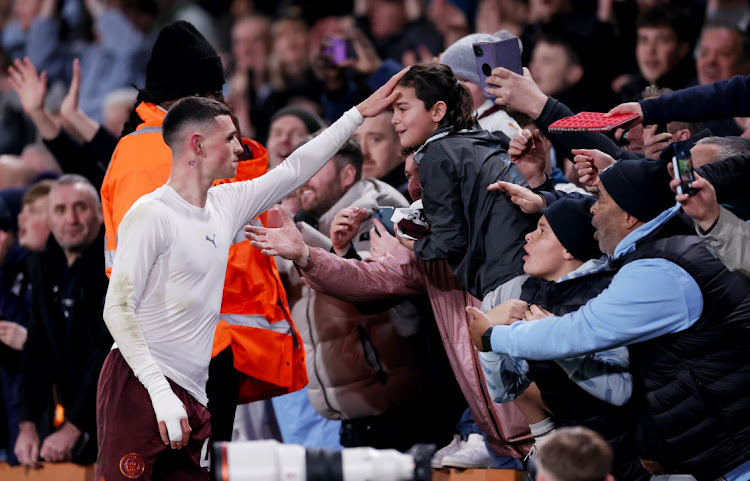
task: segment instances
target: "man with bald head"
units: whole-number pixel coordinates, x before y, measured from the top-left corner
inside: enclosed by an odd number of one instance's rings
[[[0,155],[0,189],[8,187],[21,187],[30,183],[36,173],[32,168],[26,165],[17,155]]]

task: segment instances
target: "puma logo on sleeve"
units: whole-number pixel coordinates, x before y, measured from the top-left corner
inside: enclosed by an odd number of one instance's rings
[[[217,247],[215,243],[215,235],[214,233],[213,238],[209,238],[206,234],[205,239],[213,244],[215,248]]]

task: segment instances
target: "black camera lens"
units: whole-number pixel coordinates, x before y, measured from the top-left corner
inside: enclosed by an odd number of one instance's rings
[[[475,56],[478,57],[482,57],[483,55],[483,51],[481,47],[482,46],[475,45],[473,48]]]
[[[492,68],[487,63],[483,63],[481,67],[482,71],[484,75],[489,77],[492,73]]]

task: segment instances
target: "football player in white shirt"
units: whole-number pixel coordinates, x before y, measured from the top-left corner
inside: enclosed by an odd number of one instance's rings
[[[205,390],[214,331],[218,319],[229,246],[244,239],[242,226],[304,184],[332,157],[366,117],[376,116],[394,103],[399,94],[392,90],[407,68],[315,138],[298,149],[277,168],[254,180],[211,187],[215,179],[234,177],[241,148],[229,109],[214,100],[198,97],[184,98],[171,107],[163,123],[163,137],[172,152],[172,170],[168,183],[134,203],[120,224],[117,247],[103,317],[116,343],[101,372],[97,400],[99,452],[95,479],[149,478],[179,474],[179,479],[207,479],[210,427]],[[185,449],[181,455],[169,455],[169,449]]]

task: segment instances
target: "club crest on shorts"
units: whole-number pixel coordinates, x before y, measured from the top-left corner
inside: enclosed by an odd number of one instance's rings
[[[130,453],[123,456],[120,461],[120,471],[126,478],[133,479],[140,477],[145,472],[145,463],[143,457],[136,453]]]

